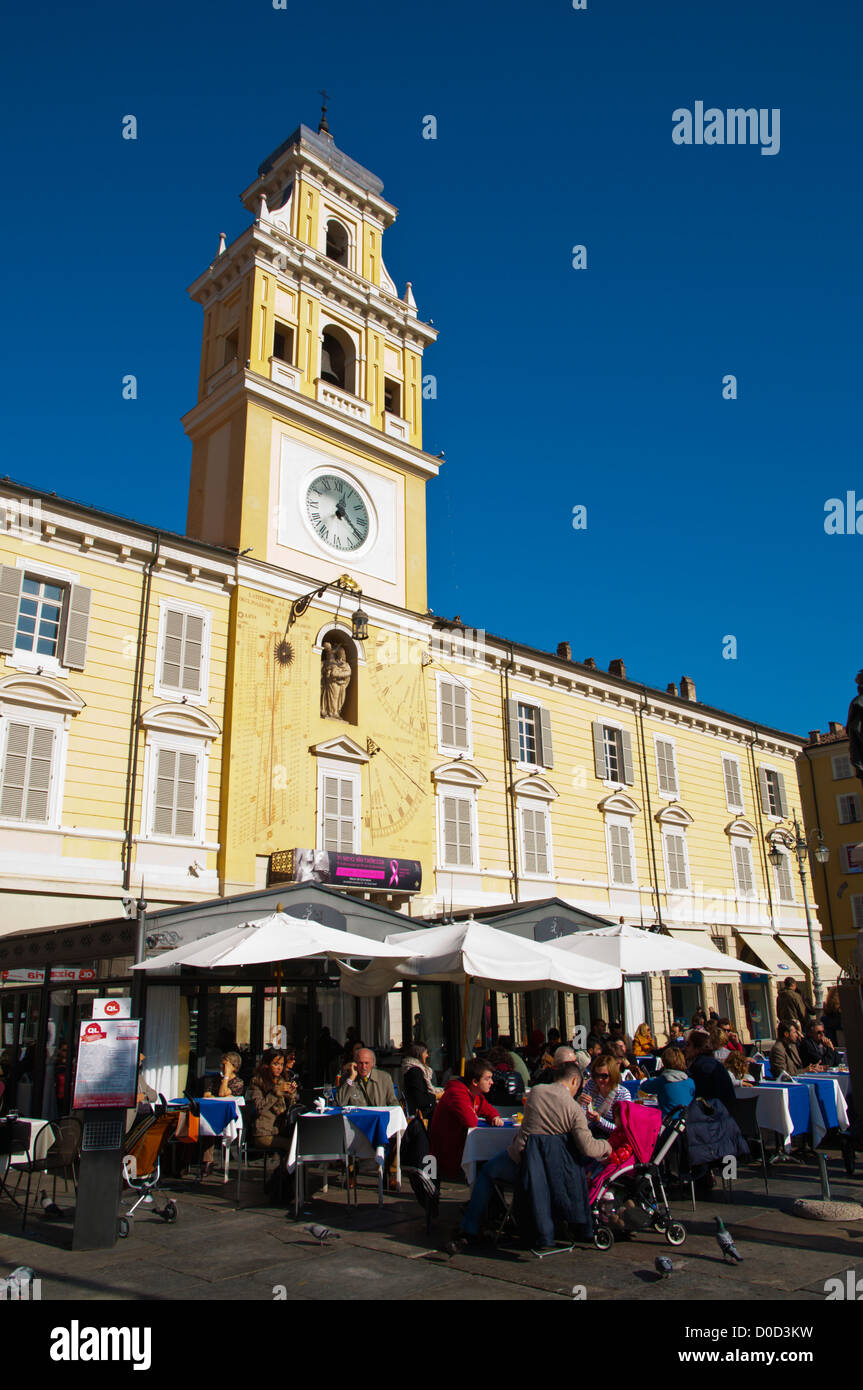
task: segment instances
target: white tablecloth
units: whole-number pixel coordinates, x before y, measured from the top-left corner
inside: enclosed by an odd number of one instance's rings
[[[407,1119],[401,1105],[390,1107],[368,1107],[387,1113],[387,1138],[396,1138],[396,1176],[399,1189],[401,1184],[400,1153],[401,1134],[407,1129]],[[350,1108],[343,1111],[343,1116],[350,1126],[352,1136],[348,1150],[357,1157],[375,1159],[379,1164],[383,1164],[386,1150],[382,1147],[374,1148],[364,1134],[351,1123]],[[291,1147],[288,1154],[287,1164],[289,1171],[294,1169],[296,1161],[297,1126],[293,1125]],[[303,1113],[303,1118],[309,1117],[318,1118],[317,1111]]]
[[[812,1145],[817,1148],[826,1131],[823,1117],[818,1100],[818,1087],[804,1082],[795,1082],[788,1085],[761,1086],[756,1088],[735,1085],[735,1095],[743,1099],[756,1093],[758,1097],[756,1116],[760,1128],[781,1134],[784,1148],[790,1148],[793,1128],[788,1095],[790,1085],[807,1086],[809,1103]],[[841,1087],[840,1074],[820,1078],[833,1081],[837,1115],[840,1130],[848,1129],[848,1113]]]
[[[824,1075],[833,1078],[837,1083],[843,1095],[846,1099],[850,1091],[851,1079],[849,1072],[829,1071],[825,1071]]]
[[[473,1186],[477,1164],[495,1157],[509,1146],[520,1131],[520,1126],[493,1127],[477,1126],[468,1132],[462,1156],[461,1164],[469,1186]]]
[[[29,1147],[29,1152],[21,1151],[10,1155],[10,1163],[27,1161],[31,1158],[37,1161],[42,1159],[54,1142],[51,1129],[47,1120],[40,1118],[32,1118],[25,1116],[18,1116],[18,1121],[31,1125]]]

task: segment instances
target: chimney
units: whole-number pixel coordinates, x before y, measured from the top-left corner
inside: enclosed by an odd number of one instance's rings
[[[819,730],[813,730],[809,732],[809,742],[813,744],[819,743],[821,735]]]
[[[626,679],[626,671],[623,659],[617,658],[611,660],[609,664],[609,674],[622,679]]]
[[[679,692],[677,684],[672,682],[667,685],[667,693],[668,693],[676,697],[679,696]]]
[[[583,663],[584,666],[592,670],[596,670],[597,667],[595,659],[591,657],[586,657]]]
[[[557,644],[557,656],[562,659],[569,661],[573,660],[572,659],[571,643],[564,641]]]
[[[696,690],[694,681],[690,677],[682,676],[680,682],[680,692],[683,699],[696,703]]]
[[[829,732],[834,735],[845,735],[846,731],[844,725],[834,721],[829,722]]]

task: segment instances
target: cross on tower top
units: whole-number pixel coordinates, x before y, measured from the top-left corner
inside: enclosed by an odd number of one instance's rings
[[[324,88],[318,92],[323,98],[322,104],[321,117],[318,127],[318,133],[323,133],[330,134],[329,128],[326,117],[328,94]]]

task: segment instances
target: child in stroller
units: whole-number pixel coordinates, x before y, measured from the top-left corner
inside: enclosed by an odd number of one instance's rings
[[[594,1222],[594,1243],[599,1250],[610,1250],[615,1238],[614,1228],[631,1233],[640,1226],[650,1225],[672,1245],[680,1245],[686,1240],[686,1231],[682,1224],[672,1219],[660,1173],[660,1165],[685,1129],[684,1110],[679,1106],[663,1117],[659,1107],[621,1101],[613,1108],[617,1127],[609,1138],[613,1154],[598,1167],[589,1181],[589,1199]]]

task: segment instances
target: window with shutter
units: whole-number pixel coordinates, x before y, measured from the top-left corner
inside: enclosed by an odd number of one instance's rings
[[[680,833],[666,832],[664,836],[668,886],[670,890],[684,890],[689,888],[689,876],[685,837]]]
[[[861,799],[859,795],[849,794],[838,797],[839,819],[841,825],[861,821]]]
[[[196,695],[202,693],[202,678],[204,655],[205,623],[203,616],[180,610],[169,609],[165,615],[161,675],[161,685],[167,690]]]
[[[851,853],[857,849],[856,843],[849,843],[842,846],[840,852],[840,860],[842,867],[844,873],[859,873],[863,872],[863,865],[855,864],[851,858]]]
[[[322,848],[332,852],[355,853],[357,816],[357,789],[354,777],[346,777],[335,774],[323,774],[320,792],[323,800],[322,815]]]
[[[45,823],[49,820],[52,767],[54,758],[55,730],[51,727],[9,721],[4,761],[0,783],[0,818],[32,823]]]
[[[23,577],[23,572],[18,567],[2,565],[0,569],[0,652],[9,655],[14,651]]]
[[[632,856],[631,835],[630,826],[611,824],[609,827],[610,863],[611,883],[618,886],[628,886],[634,883]]]
[[[668,740],[656,739],[656,750],[658,787],[660,794],[674,797],[678,796],[678,784],[674,743]]]
[[[524,873],[545,876],[549,873],[547,818],[545,809],[541,807],[535,808],[524,807],[521,812]]]
[[[831,758],[833,777],[834,780],[843,780],[854,776],[854,770],[849,758],[847,755],[836,755]]]
[[[471,867],[474,863],[474,852],[472,826],[472,807],[470,798],[460,796],[446,795],[442,799],[443,851],[443,865],[450,867]]]
[[[735,757],[723,757],[722,761],[724,778],[727,808],[732,811],[740,813],[744,810],[739,762]]]
[[[199,763],[199,754],[160,747],[155,753],[156,760],[155,787],[152,820],[152,833],[158,836],[192,839],[196,837],[197,792]]]
[[[438,685],[440,705],[440,743],[444,749],[467,752],[470,746],[468,718],[469,714],[468,701],[469,693],[466,687],[458,682],[441,680]]]
[[[733,847],[734,859],[738,892],[738,897],[751,898],[754,894],[754,877],[751,850],[748,844],[737,843]]]
[[[618,782],[622,782],[623,763],[620,731],[610,726],[602,726],[604,744],[606,776],[607,780]]]
[[[539,765],[540,731],[539,709],[535,706],[518,702],[518,758],[520,762],[533,765]]]
[[[782,818],[788,816],[788,809],[784,786],[784,777],[773,769],[761,767],[758,771],[761,791],[762,807],[764,814]]]
[[[779,898],[780,902],[793,903],[794,899],[793,881],[789,856],[783,853],[779,864],[775,868],[775,874]]]

